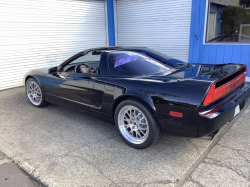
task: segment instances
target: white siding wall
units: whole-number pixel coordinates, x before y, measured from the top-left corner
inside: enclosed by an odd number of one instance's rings
[[[103,0],[13,0],[9,1],[1,1],[0,4],[0,90],[22,85],[23,75],[30,70],[35,68],[58,65],[73,55],[88,48],[102,46],[106,46],[107,42],[105,4]]]
[[[117,29],[117,45],[122,46],[143,46],[152,48],[159,51],[183,61],[188,61],[189,45],[190,30],[191,14],[191,10],[192,0],[116,0]]]

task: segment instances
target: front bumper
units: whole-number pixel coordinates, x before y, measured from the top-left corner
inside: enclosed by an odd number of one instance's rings
[[[246,84],[244,86],[238,89],[224,100],[224,102],[226,102],[230,99],[228,98],[232,99],[222,107],[219,111],[220,114],[217,117],[210,119],[202,115],[197,111],[194,113],[192,121],[191,128],[195,128],[196,133],[196,137],[201,137],[207,135],[212,134],[218,130],[228,122],[233,120],[236,106],[240,105],[240,114],[244,108],[248,106],[250,95],[250,85]]]

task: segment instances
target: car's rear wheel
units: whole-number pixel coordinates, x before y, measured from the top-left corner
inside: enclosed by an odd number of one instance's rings
[[[47,105],[47,103],[44,98],[44,95],[40,86],[38,82],[33,78],[29,78],[26,82],[26,93],[29,100],[33,105],[37,107],[41,107]]]
[[[153,113],[148,107],[138,100],[134,99],[127,99],[129,100],[125,100],[118,105],[115,112],[115,123],[120,136],[127,144],[134,148],[141,149],[146,148],[155,143],[158,139],[160,135],[161,131],[161,130],[156,119],[154,114]]]

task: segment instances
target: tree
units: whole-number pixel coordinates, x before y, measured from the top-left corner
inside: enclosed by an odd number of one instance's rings
[[[247,12],[246,19],[245,20],[245,24],[250,24],[250,12]]]
[[[247,17],[248,19],[247,10],[239,6],[230,6],[232,5],[228,6],[223,10],[222,19],[222,21],[224,25],[224,30],[225,34],[229,34],[231,37],[232,42],[235,38],[235,34],[239,33],[240,27],[240,25],[245,23],[246,19]]]

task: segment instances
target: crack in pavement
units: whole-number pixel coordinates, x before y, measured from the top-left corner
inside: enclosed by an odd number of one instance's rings
[[[242,171],[237,171],[237,168],[234,168],[224,163],[223,163],[220,161],[216,159],[212,158],[206,158],[203,162],[204,164],[213,165],[220,167],[223,167],[228,169],[232,171],[241,177],[245,179],[250,182],[250,179],[249,181],[248,176],[245,176]],[[213,162],[209,162],[205,160],[209,160]],[[242,167],[241,165],[240,167]]]
[[[250,152],[244,150],[238,149],[233,148],[228,146],[224,146],[220,144],[217,145],[220,146],[224,148],[229,149],[236,152],[237,154],[238,152],[238,155],[242,157],[248,164],[250,164],[250,160],[244,155],[240,152],[246,153],[250,153]],[[249,176],[247,178],[243,177],[250,182],[250,169],[248,170],[248,174]],[[241,167],[243,166],[238,166]]]
[[[228,146],[222,145],[218,143],[217,144],[217,145],[222,147],[226,148],[237,151],[242,151],[243,152],[250,153],[250,152],[244,150],[238,149],[233,148]]]
[[[100,174],[110,181],[110,182],[114,184],[115,182],[107,176],[104,174],[102,170],[92,163],[90,162],[86,159],[82,157],[73,155],[68,155],[69,157],[73,157],[82,159],[84,162],[93,167],[97,170],[99,174]]]
[[[175,183],[169,180],[155,180],[157,181],[147,182],[149,183],[141,182],[136,182],[138,183],[134,182],[118,182],[120,183],[116,182],[114,183],[117,187],[117,185],[120,186],[124,186],[125,184],[129,184],[134,186],[139,187],[152,184],[165,184],[165,185],[169,184],[173,184]],[[112,186],[112,184],[108,185],[111,186]]]
[[[250,164],[250,160],[244,156],[241,152],[248,153],[250,154],[250,152],[244,151],[245,150],[236,149],[226,146],[222,146],[221,144],[217,144],[217,145],[222,147],[225,148],[229,149],[236,152],[236,154],[237,152],[239,156],[240,155],[242,157]]]
[[[194,148],[199,156],[200,155],[201,156],[201,153],[200,154],[197,147],[203,148],[197,145],[194,144],[191,140],[191,139],[187,139],[188,142],[190,142],[190,143]],[[197,146],[197,147],[196,146]]]
[[[203,185],[197,181],[195,180],[191,177],[190,177],[186,180],[196,184],[200,187],[204,187],[204,185]]]
[[[240,155],[250,164],[250,160],[245,157],[242,153],[239,152],[241,151],[236,152]],[[242,150],[242,152],[243,152],[243,151]]]

